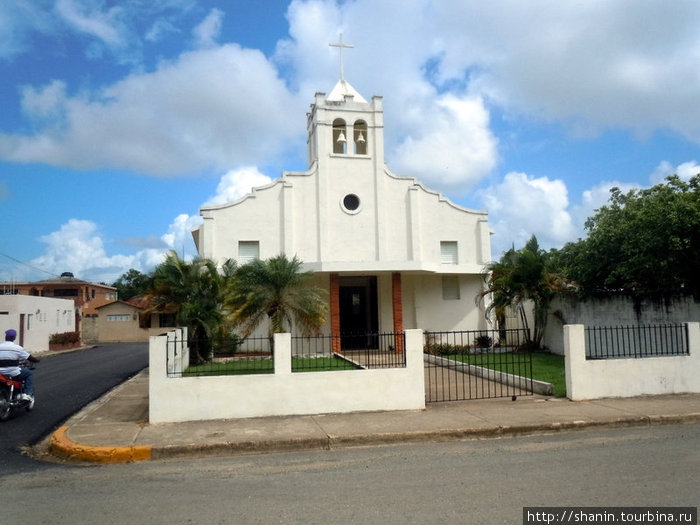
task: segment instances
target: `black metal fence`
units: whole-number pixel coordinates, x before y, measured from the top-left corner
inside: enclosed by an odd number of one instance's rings
[[[426,402],[436,402],[532,395],[532,354],[527,350],[528,332],[524,329],[443,332],[426,332],[424,345],[426,392]]]
[[[386,334],[362,334],[362,339],[353,341],[352,350],[343,350],[342,343],[346,341],[346,337],[320,336],[308,337],[292,336],[292,372],[351,370],[379,368],[397,368],[406,366],[404,334],[384,333]],[[169,377],[268,374],[274,373],[275,357],[273,339],[266,337],[249,337],[244,339],[235,338],[225,341],[214,342],[207,359],[200,363],[195,363],[191,354],[188,366],[180,365],[183,355],[187,350],[187,342],[180,339],[170,339],[167,344],[167,368]],[[190,340],[190,347],[195,345]],[[212,346],[211,341],[206,344]]]
[[[689,355],[687,324],[660,324],[655,325],[618,326],[612,327],[585,327],[586,359],[644,358],[649,357]]]
[[[196,363],[191,354],[188,367],[172,366],[178,359],[178,347],[182,353],[188,342],[177,339],[169,340],[167,344],[167,368],[169,377],[209,376],[222,375],[257,374],[265,374],[274,373],[274,356],[271,339],[267,337],[251,337],[244,339],[234,338],[224,341],[206,342],[206,346],[212,346],[209,355],[200,363]],[[189,346],[197,344],[190,341]]]
[[[374,334],[345,334],[339,336],[292,337],[292,372],[332,369],[365,369],[388,368],[402,368],[406,367],[405,346],[405,335],[401,333],[378,333]]]

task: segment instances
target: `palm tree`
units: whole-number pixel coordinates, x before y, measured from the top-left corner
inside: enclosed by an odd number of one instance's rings
[[[188,263],[171,250],[166,256],[165,261],[156,267],[151,276],[151,283],[147,295],[150,305],[146,312],[160,311],[175,312],[176,324],[188,327],[190,354],[194,364],[210,359],[212,347],[212,340],[221,329],[223,317],[222,305],[224,296],[235,272],[235,262],[230,260],[224,264],[221,273],[210,259],[197,258]]]
[[[290,260],[284,254],[263,261],[257,259],[238,268],[233,285],[229,290],[227,305],[232,313],[232,320],[241,329],[243,337],[248,337],[266,318],[269,323],[269,335],[290,331],[294,325],[302,335],[307,336],[317,333],[325,321],[328,308],[324,296],[324,290],[312,285],[313,272],[300,272],[302,263],[296,256]]]
[[[556,294],[566,289],[566,282],[560,275],[548,271],[546,253],[540,249],[536,237],[533,235],[523,248],[517,251],[513,248],[504,253],[500,261],[489,264],[484,289],[476,296],[479,303],[489,296],[491,301],[486,310],[487,318],[492,311],[500,319],[507,307],[512,307],[519,315],[527,332],[527,338],[534,348],[540,348],[546,326],[550,303]],[[526,300],[532,301],[534,318],[533,333],[530,337],[530,325],[525,307]]]

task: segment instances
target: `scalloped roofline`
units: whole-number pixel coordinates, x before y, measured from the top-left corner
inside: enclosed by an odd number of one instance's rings
[[[385,174],[396,180],[409,180],[413,182],[413,185],[418,187],[427,193],[436,196],[440,202],[444,202],[459,211],[471,214],[488,216],[488,212],[484,210],[477,210],[461,206],[453,202],[442,194],[442,192],[428,188],[417,177],[394,174],[385,164],[384,169]]]
[[[249,199],[254,199],[257,192],[264,191],[272,188],[279,184],[289,184],[287,177],[304,177],[313,175],[318,169],[315,161],[308,171],[284,171],[282,176],[265,185],[253,187],[250,192],[236,200],[216,205],[204,206],[200,207],[200,214],[206,211],[223,209],[238,205]],[[401,180],[412,181],[413,186],[418,187],[426,193],[437,197],[439,201],[447,204],[456,210],[475,215],[479,215],[488,216],[488,212],[483,210],[477,210],[464,207],[454,203],[440,192],[429,188],[416,177],[394,174],[385,164],[384,169],[384,173],[388,176],[396,180]]]
[[[216,205],[202,206],[200,208],[200,214],[205,211],[222,209],[240,204],[248,199],[255,198],[257,192],[270,189],[279,184],[289,184],[286,177],[293,176],[311,176],[316,170],[316,162],[314,162],[309,170],[303,172],[291,171],[284,171],[281,176],[267,184],[260,186],[253,187],[250,192],[235,200]]]

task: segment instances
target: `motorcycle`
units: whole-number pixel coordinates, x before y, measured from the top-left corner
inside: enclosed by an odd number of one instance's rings
[[[12,410],[16,410],[25,409],[27,412],[33,410],[35,402],[33,397],[30,399],[24,398],[22,381],[16,380],[9,376],[0,373],[0,421],[6,421],[10,416]],[[19,366],[28,366],[25,362]]]

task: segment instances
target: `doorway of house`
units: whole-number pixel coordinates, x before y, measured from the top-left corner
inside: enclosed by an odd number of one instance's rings
[[[354,276],[352,277],[340,277],[339,284],[339,302],[341,345],[341,350],[349,350],[377,348],[378,340],[377,276]]]

